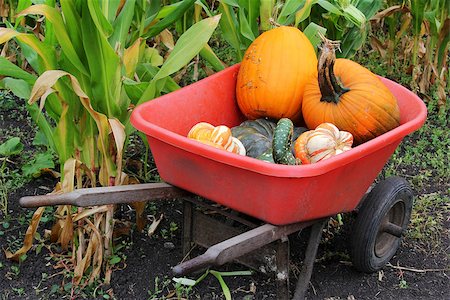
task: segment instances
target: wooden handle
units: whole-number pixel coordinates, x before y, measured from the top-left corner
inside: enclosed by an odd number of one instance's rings
[[[78,189],[68,193],[60,194],[51,194],[36,196],[28,196],[20,198],[19,203],[22,207],[29,208],[44,206],[63,205],[72,205],[82,207],[103,205],[136,202],[149,201],[167,198],[174,198],[190,194],[186,191],[166,183],[148,183],[146,184],[140,184],[117,186],[92,188]]]

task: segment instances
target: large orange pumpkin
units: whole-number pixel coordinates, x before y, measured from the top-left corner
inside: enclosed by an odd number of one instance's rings
[[[319,59],[318,70],[318,78],[311,80],[306,86],[302,106],[302,112],[304,120],[308,128],[314,128],[325,122],[332,123],[342,130],[350,132],[353,136],[356,144],[361,144],[398,126],[400,118],[399,107],[394,96],[375,74],[357,63],[347,59],[336,59],[334,50],[336,46],[333,42],[325,40]]]
[[[294,27],[282,26],[265,32],[255,39],[246,51],[238,74],[236,90],[238,106],[245,116],[249,119],[255,119],[263,117],[268,117],[279,119],[284,117],[288,118],[297,123],[301,116],[301,103],[305,85],[311,77],[315,77],[317,70],[317,59],[314,48],[306,36],[298,29]]]

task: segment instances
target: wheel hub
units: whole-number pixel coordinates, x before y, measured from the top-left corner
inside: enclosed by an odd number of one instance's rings
[[[391,250],[396,242],[402,235],[403,231],[403,227],[405,212],[405,206],[404,202],[400,199],[398,199],[382,219],[377,235],[375,245],[375,255],[378,257],[382,257]]]

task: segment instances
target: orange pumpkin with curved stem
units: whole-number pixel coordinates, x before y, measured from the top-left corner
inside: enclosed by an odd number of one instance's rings
[[[314,48],[306,36],[298,29],[294,27],[282,26],[265,32],[255,39],[245,53],[238,75],[236,87],[237,103],[243,114],[249,119],[255,119],[263,117],[278,119],[285,117],[290,119],[297,124],[301,118],[301,106],[305,83],[316,76],[317,58]]]
[[[318,78],[312,80],[306,85],[302,105],[303,118],[308,128],[315,128],[319,125],[326,122],[332,123],[342,130],[350,132],[353,136],[356,144],[360,144],[378,136],[398,126],[400,118],[399,108],[394,96],[375,74],[357,63],[347,59],[335,59],[335,44],[326,39],[319,58],[318,71]]]

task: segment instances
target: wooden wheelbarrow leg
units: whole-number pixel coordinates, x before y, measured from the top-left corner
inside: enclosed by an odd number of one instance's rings
[[[312,226],[308,243],[305,255],[303,267],[297,282],[294,296],[292,300],[305,300],[305,295],[309,285],[312,273],[314,261],[315,261],[319,244],[321,240],[322,235],[322,231],[329,218],[324,220],[316,223]]]
[[[166,183],[149,183],[147,184],[141,184],[92,188],[78,189],[68,193],[60,194],[51,194],[36,196],[29,196],[20,198],[19,203],[22,207],[30,208],[34,207],[58,205],[72,205],[82,207],[103,205],[157,200],[167,198],[174,198],[189,195],[187,191],[178,188]]]
[[[220,266],[250,252],[270,243],[288,236],[290,234],[298,231],[311,225],[318,221],[312,221],[310,222],[304,222],[281,226],[277,226],[269,224],[265,224],[254,229],[250,230],[212,246],[203,254],[173,267],[173,273],[178,276],[186,274],[213,266]]]

